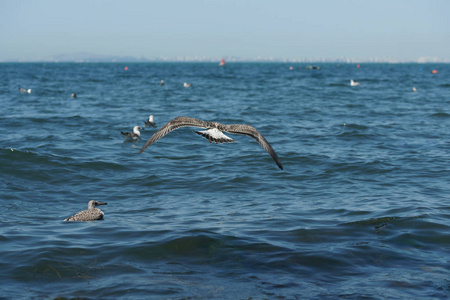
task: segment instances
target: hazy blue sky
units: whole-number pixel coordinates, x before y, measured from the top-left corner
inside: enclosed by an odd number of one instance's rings
[[[215,1],[211,0],[105,1],[79,0],[73,1],[51,0],[0,0],[0,60],[17,59],[38,59],[66,53],[87,52],[105,55],[134,56],[152,59],[159,57],[196,56],[225,57],[234,56],[249,59],[260,57],[293,58],[336,58],[343,57],[360,58],[381,57],[403,59],[416,59],[420,57],[435,57],[450,60],[450,0],[414,0],[406,1],[396,0],[356,1],[321,0],[301,1],[297,0],[279,1],[257,0],[253,1],[239,0]]]

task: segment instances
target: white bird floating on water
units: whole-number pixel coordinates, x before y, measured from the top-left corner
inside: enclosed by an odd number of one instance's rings
[[[192,83],[189,83],[185,82],[184,84],[184,88],[185,86],[187,88],[192,86]]]
[[[103,205],[107,205],[107,203],[94,200],[90,200],[88,204],[88,209],[80,212],[72,216],[65,219],[64,221],[88,221],[103,220],[104,214],[100,209],[96,208],[98,206]]]
[[[413,87],[412,90],[412,92],[417,92],[417,88],[415,87]]]
[[[195,133],[203,136],[211,142],[220,143],[225,143],[234,142],[234,140],[223,134],[223,131],[234,134],[238,134],[250,136],[258,142],[271,156],[281,170],[283,170],[283,167],[277,155],[271,146],[261,133],[251,126],[250,125],[240,124],[225,125],[217,122],[208,122],[193,118],[180,116],[170,121],[153,134],[153,136],[144,144],[139,153],[141,153],[148,147],[172,131],[182,127],[198,127],[208,129],[205,131],[196,131]]]
[[[358,86],[362,83],[358,82],[355,82],[352,78],[350,81],[350,85],[353,86]]]
[[[140,131],[138,130],[142,129],[142,128],[138,126],[134,126],[132,134],[131,132],[121,132],[121,134],[125,141],[137,141],[141,139],[140,135]]]
[[[30,89],[19,88],[21,87],[18,88],[21,93],[26,93],[31,94],[32,90]]]
[[[148,120],[143,122],[145,123],[145,127],[157,127],[156,122],[155,124],[153,115],[150,115]]]
[[[160,83],[161,86],[164,85],[164,80],[161,80]]]

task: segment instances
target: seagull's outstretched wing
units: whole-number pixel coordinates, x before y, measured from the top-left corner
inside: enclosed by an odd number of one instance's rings
[[[172,131],[182,127],[193,127],[208,128],[208,122],[193,118],[180,116],[170,121],[154,133],[152,137],[147,141],[141,149],[139,153],[142,153],[146,148],[154,143]]]
[[[251,137],[257,141],[269,154],[273,159],[281,170],[283,170],[283,167],[276,153],[268,142],[261,133],[252,126],[243,124],[234,124],[232,125],[225,125],[225,127],[224,131],[229,132],[227,133],[246,135]]]

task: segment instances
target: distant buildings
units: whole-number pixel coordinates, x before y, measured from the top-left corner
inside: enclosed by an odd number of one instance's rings
[[[353,58],[345,57],[330,58],[326,57],[317,57],[313,58],[309,57],[299,58],[286,58],[266,57],[260,56],[253,58],[244,58],[232,56],[184,56],[168,57],[162,56],[152,59],[148,59],[144,57],[122,56],[114,56],[102,55],[85,52],[57,55],[42,59],[29,59],[23,58],[4,60],[0,62],[69,62],[84,63],[107,62],[194,62],[219,62],[223,57],[228,62],[275,62],[298,63],[450,63],[450,58],[426,57],[421,57],[414,59],[403,59],[386,57],[366,58],[357,57]]]

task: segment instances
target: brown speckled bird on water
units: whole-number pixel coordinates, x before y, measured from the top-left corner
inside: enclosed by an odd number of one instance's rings
[[[72,216],[65,219],[64,221],[88,221],[103,220],[104,214],[100,209],[96,208],[98,206],[103,205],[107,205],[107,203],[94,200],[90,200],[88,204],[88,209],[80,212]]]

